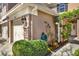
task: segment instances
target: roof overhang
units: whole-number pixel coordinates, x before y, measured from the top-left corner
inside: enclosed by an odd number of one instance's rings
[[[49,8],[43,4],[39,3],[27,3],[26,5],[32,6],[32,7],[36,6],[38,10],[42,11],[51,15],[56,16],[57,16],[57,14]]]
[[[2,17],[2,20],[6,18],[8,16],[12,14],[25,7],[29,6],[33,7],[37,7],[37,9],[44,12],[54,16],[57,16],[57,14],[49,8],[45,6],[42,5],[44,4],[32,3],[26,3],[20,4],[21,3],[17,4],[10,10]]]

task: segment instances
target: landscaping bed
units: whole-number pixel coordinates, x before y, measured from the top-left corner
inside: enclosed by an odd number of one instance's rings
[[[74,53],[76,49],[78,51],[77,49],[79,49],[79,44],[75,44],[75,43],[69,43],[66,41],[63,45],[62,44],[59,44],[59,47],[52,50],[52,52],[48,52],[48,53],[44,54],[45,56],[74,56]],[[0,53],[1,56],[13,56],[13,53],[12,53],[12,46],[13,44],[9,44],[9,43],[5,45],[1,48]],[[77,52],[75,53],[77,55],[78,53]],[[37,50],[38,52],[41,53],[41,51],[40,52]],[[41,45],[40,47],[42,47]],[[44,51],[43,49],[42,51]],[[35,45],[36,46],[36,45]],[[35,47],[36,48],[36,47]],[[18,51],[17,51],[18,52]],[[39,56],[39,55],[38,56]]]
[[[79,47],[79,44],[69,43],[68,43],[56,51],[54,52],[53,50],[50,56],[74,56],[75,49],[76,51]]]

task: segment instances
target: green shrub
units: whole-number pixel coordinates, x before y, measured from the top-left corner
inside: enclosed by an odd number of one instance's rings
[[[39,56],[44,55],[48,52],[47,51],[48,48],[46,42],[42,40],[34,40],[30,41],[30,42],[34,48],[34,55],[41,55]]]
[[[45,41],[41,40],[32,40],[28,41],[24,40],[21,40],[17,41],[13,44],[12,51],[15,56],[43,56],[47,54],[48,48],[47,43]]]
[[[75,50],[74,54],[75,56],[79,56],[79,49]]]

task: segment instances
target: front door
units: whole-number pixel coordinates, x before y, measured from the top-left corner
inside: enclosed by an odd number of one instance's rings
[[[21,20],[16,20],[18,21],[13,21],[13,26],[14,24],[13,29],[13,35],[14,41],[15,41],[19,40],[24,39],[24,33],[23,26]]]

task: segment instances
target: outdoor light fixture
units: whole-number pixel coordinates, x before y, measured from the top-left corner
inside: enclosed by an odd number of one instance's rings
[[[21,20],[23,24],[26,20],[26,17],[24,15]]]
[[[9,19],[9,17],[5,17],[7,18],[3,19],[4,22],[6,20]]]
[[[46,22],[48,21],[44,21],[44,22],[47,26],[47,27],[51,28],[51,26]]]
[[[44,21],[45,24],[48,24],[46,23],[48,22]]]

